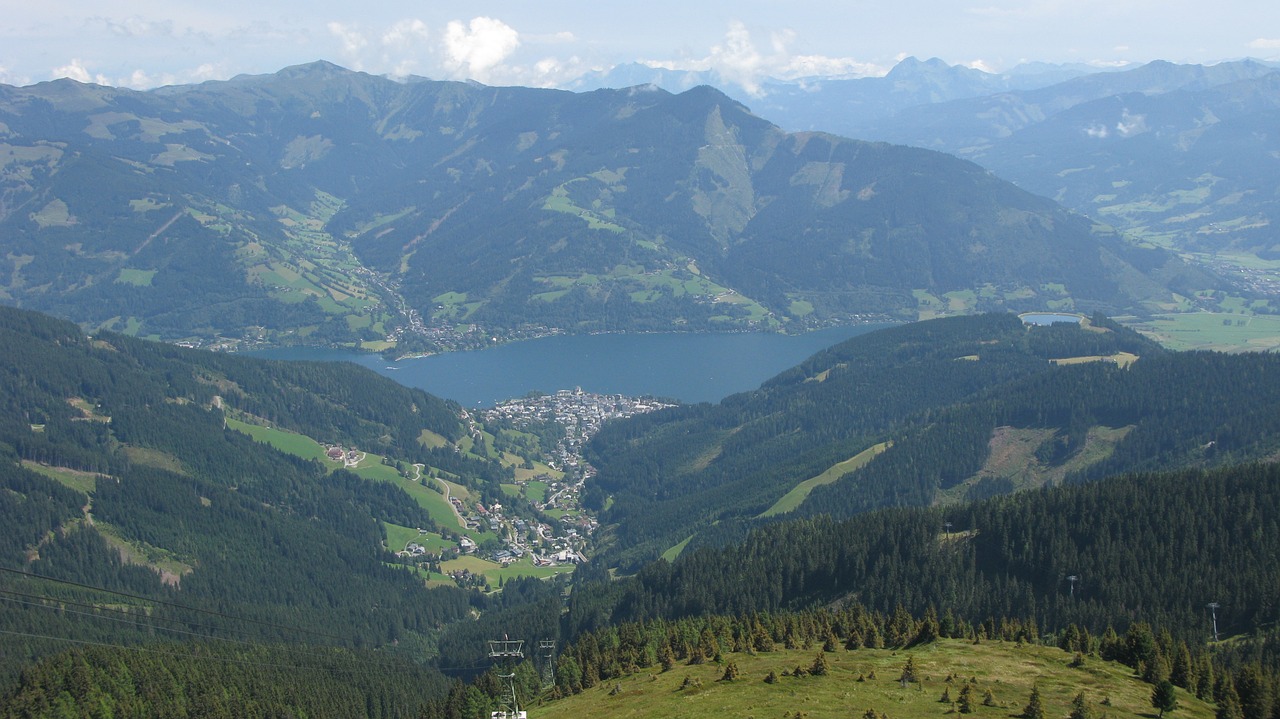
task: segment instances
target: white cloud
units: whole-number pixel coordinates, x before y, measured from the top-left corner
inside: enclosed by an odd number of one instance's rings
[[[151,21],[135,15],[122,19],[116,19],[104,17],[91,18],[88,22],[102,24],[111,34],[124,38],[155,37],[171,37],[174,33],[173,21],[167,20]]]
[[[758,94],[764,59],[756,49],[744,24],[735,20],[730,26],[723,45],[712,46],[709,63],[725,80],[735,83],[751,94]]]
[[[1130,137],[1144,132],[1148,129],[1145,123],[1145,115],[1132,115],[1126,108],[1122,115],[1122,119],[1116,124],[1116,129],[1119,134],[1124,137]]]
[[[369,45],[369,40],[359,28],[335,21],[331,21],[327,25],[329,32],[340,40],[342,45],[342,53],[346,61],[352,64],[353,69],[360,70],[363,66],[361,59],[361,52]]]
[[[475,17],[465,27],[461,21],[450,21],[446,27],[443,43],[449,70],[457,77],[468,78],[484,82],[493,70],[502,64],[520,45],[519,32],[497,19],[486,17]]]
[[[676,60],[644,61],[646,65],[656,68],[696,72],[713,71],[724,81],[736,84],[751,95],[762,94],[762,83],[769,78],[788,80],[818,77],[862,77],[883,74],[888,70],[872,63],[863,62],[847,57],[834,57],[822,55],[793,54],[790,47],[798,36],[791,30],[774,31],[770,36],[771,55],[762,54],[755,45],[747,28],[743,23],[736,21],[730,24],[724,42],[711,48],[709,55],[703,58]]]
[[[131,74],[127,81],[120,83],[123,85],[135,89],[146,89],[163,83],[153,79],[142,69],[135,69]]]
[[[393,48],[411,47],[419,43],[425,42],[429,37],[428,27],[424,21],[416,19],[404,19],[395,23],[382,34],[381,42],[384,47]]]
[[[1091,138],[1100,139],[1106,139],[1109,135],[1109,130],[1105,125],[1095,124],[1083,129],[1086,135]]]
[[[84,83],[94,83],[102,85],[111,85],[109,79],[101,74],[93,75],[79,58],[74,58],[69,64],[53,69],[51,73],[52,78],[67,78]]]
[[[0,66],[0,84],[4,84],[16,86],[22,86],[30,83],[29,78],[17,75],[4,66]]]
[[[775,77],[789,80],[810,77],[862,77],[883,75],[889,70],[873,63],[861,62],[853,59],[815,55],[796,55],[789,58],[786,65],[771,73]]]
[[[1265,38],[1259,38],[1252,41],[1248,44],[1249,48],[1268,50],[1280,49],[1280,38],[1275,38],[1271,39]]]
[[[223,79],[229,75],[226,69],[212,63],[204,63],[188,73],[192,81],[201,82],[212,80]]]

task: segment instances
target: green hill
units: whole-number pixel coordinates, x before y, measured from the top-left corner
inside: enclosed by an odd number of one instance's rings
[[[752,391],[726,398],[722,403],[674,409],[606,427],[589,445],[589,457],[600,472],[586,490],[608,529],[603,555],[608,563],[633,568],[703,530],[724,536],[782,508],[801,516],[827,514],[842,517],[884,507],[947,504],[1048,485],[1099,478],[1123,472],[1218,466],[1271,458],[1277,451],[1274,403],[1280,399],[1275,355],[1169,352],[1100,316],[1081,326],[1026,327],[1013,315],[989,315],[922,322],[863,335],[821,352]],[[872,457],[861,453],[884,443],[886,449]]]
[[[0,629],[5,635],[0,684],[7,686],[25,663],[76,644],[134,647],[142,644],[208,641],[394,649],[415,662],[428,659],[441,628],[487,605],[484,596],[452,586],[431,586],[388,550],[387,527],[455,534],[462,528],[438,524],[431,513],[454,518],[441,496],[376,461],[343,469],[317,458],[317,440],[417,465],[472,487],[478,496],[502,496],[500,484],[512,475],[498,460],[460,451],[454,443],[469,432],[458,406],[351,365],[273,362],[181,348],[108,333],[87,337],[72,323],[0,306],[0,485],[0,599]]]
[[[966,716],[1004,718],[1022,714],[1034,686],[1039,690],[1046,717],[1066,716],[1081,691],[1094,712],[1112,717],[1153,717],[1151,685],[1134,676],[1131,667],[1098,659],[1086,660],[1083,666],[1071,668],[1072,656],[1061,649],[996,641],[940,640],[933,644],[906,650],[868,649],[823,653],[828,667],[826,675],[788,676],[798,667],[810,670],[822,648],[783,650],[765,653],[725,653],[722,663],[709,662],[696,666],[678,665],[665,672],[659,666],[603,681],[577,695],[529,708],[530,716],[549,719],[585,717],[749,717],[780,719],[784,717],[862,717],[868,709],[895,719],[956,716],[961,693],[971,684],[972,707]],[[1179,688],[1177,709],[1171,717],[1214,717],[1213,707]],[[908,658],[914,663],[917,680],[903,684],[900,680]],[[728,664],[736,666],[738,677],[731,681],[722,681]],[[765,680],[770,674],[777,676],[774,684]],[[989,704],[982,703],[990,690]]]

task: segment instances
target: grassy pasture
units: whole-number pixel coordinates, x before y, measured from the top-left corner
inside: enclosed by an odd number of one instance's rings
[[[484,575],[493,589],[497,588],[499,581],[528,576],[540,578],[545,578],[572,571],[574,566],[570,564],[547,567],[535,567],[527,556],[505,567],[497,563],[476,556],[466,555],[442,563],[441,567],[446,573],[464,569],[476,574]]]
[[[256,441],[268,444],[283,452],[307,459],[313,459],[331,464],[326,456],[324,447],[311,438],[298,434],[278,429],[251,424],[232,418],[226,418],[228,428],[247,434]]]
[[[669,562],[675,561],[687,546],[692,539],[694,535],[691,535],[679,543],[668,549],[661,554],[661,558]]]
[[[539,481],[529,481],[525,487],[525,494],[528,500],[532,502],[539,503],[545,502],[548,492],[548,486],[545,482]]]
[[[1050,360],[1051,363],[1057,365],[1066,365],[1081,364],[1095,362],[1112,362],[1123,368],[1132,364],[1138,360],[1140,356],[1127,352],[1121,352],[1116,354],[1107,356],[1085,356],[1055,359]]]
[[[1206,349],[1224,351],[1257,350],[1272,350],[1280,348],[1280,315],[1253,315],[1231,312],[1194,312],[1156,315],[1149,321],[1125,323],[1132,328],[1156,340],[1165,346],[1177,350]]]
[[[119,274],[115,281],[117,283],[135,286],[151,286],[154,277],[157,273],[157,270],[148,270],[124,268],[120,270]]]
[[[23,459],[20,464],[25,468],[38,473],[70,488],[90,495],[95,491],[97,474],[66,468],[49,466]]]
[[[872,446],[849,459],[836,464],[819,475],[801,482],[781,498],[771,507],[758,516],[762,518],[769,517],[789,512],[801,505],[815,487],[832,483],[849,473],[864,466],[891,445],[886,442]]]
[[[725,667],[712,662],[697,666],[678,665],[668,673],[655,666],[626,677],[604,681],[578,695],[540,705],[526,701],[539,719],[567,719],[576,717],[646,719],[652,718],[751,717],[761,718],[804,717],[811,719],[861,717],[869,708],[897,719],[939,718],[956,714],[952,704],[939,701],[945,689],[955,701],[966,681],[976,680],[972,718],[1001,719],[1021,715],[1033,686],[1038,687],[1047,717],[1065,717],[1076,694],[1082,691],[1099,716],[1103,710],[1112,719],[1156,716],[1150,702],[1152,686],[1140,681],[1127,666],[1091,658],[1080,668],[1069,667],[1072,656],[1056,648],[995,642],[972,643],[960,640],[942,640],[917,649],[838,651],[825,655],[830,668],[826,676],[782,677],[782,672],[813,665],[818,649],[782,651],[756,654],[725,653],[725,661],[737,664],[740,678],[730,682],[720,681]],[[1210,719],[1214,709],[1179,688],[1174,719]],[[919,681],[903,685],[898,681],[908,657],[913,659]],[[991,690],[994,706],[982,705],[986,690]],[[771,671],[779,676],[773,685],[763,680]],[[686,676],[701,685],[682,689]]]

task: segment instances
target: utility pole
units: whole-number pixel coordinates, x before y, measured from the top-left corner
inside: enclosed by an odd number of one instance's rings
[[[1211,610],[1212,618],[1212,623],[1213,641],[1218,643],[1219,637],[1216,621],[1216,609],[1220,607],[1220,604],[1216,602],[1211,602],[1206,606]]]
[[[1074,596],[1074,587],[1076,582],[1080,578],[1076,575],[1070,575],[1066,578],[1070,583],[1070,596],[1073,600]]]
[[[951,534],[952,522],[948,521],[944,523],[944,526],[947,538],[949,539]]]

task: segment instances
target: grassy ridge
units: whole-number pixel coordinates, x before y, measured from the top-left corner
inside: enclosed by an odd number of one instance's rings
[[[803,481],[781,498],[771,507],[759,515],[761,519],[789,512],[799,507],[815,487],[832,483],[849,473],[861,468],[890,446],[890,442],[884,442],[872,446],[849,459],[836,464],[819,475]]]
[[[724,659],[737,665],[740,677],[733,682],[720,681],[726,667],[712,663],[696,666],[679,665],[664,673],[656,666],[618,681],[604,682],[580,694],[537,707],[532,714],[547,719],[627,717],[633,719],[676,717],[810,717],[860,717],[868,708],[901,719],[957,715],[951,703],[939,701],[945,690],[955,702],[966,681],[976,680],[972,717],[1005,718],[1021,714],[1034,684],[1039,689],[1047,717],[1066,716],[1077,693],[1083,690],[1088,701],[1111,718],[1156,716],[1150,702],[1152,686],[1139,680],[1127,666],[1090,657],[1083,667],[1070,668],[1071,655],[1055,648],[986,641],[976,645],[964,640],[942,640],[917,649],[839,651],[825,654],[830,670],[826,676],[782,676],[783,672],[813,665],[818,648],[757,654],[727,654]],[[1179,708],[1170,716],[1183,719],[1208,719],[1214,715],[1211,706],[1178,689]],[[914,661],[919,681],[904,686],[898,681],[908,657]],[[981,704],[987,689],[992,693],[994,706]],[[779,676],[774,685],[763,681],[771,671]],[[682,687],[687,678],[702,686]]]

